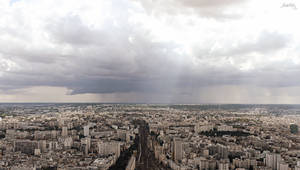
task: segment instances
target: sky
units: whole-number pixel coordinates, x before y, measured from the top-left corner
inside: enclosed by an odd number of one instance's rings
[[[185,0],[60,0],[0,0],[0,102],[117,102],[160,103],[223,103],[300,104],[300,8],[300,1],[296,0]]]

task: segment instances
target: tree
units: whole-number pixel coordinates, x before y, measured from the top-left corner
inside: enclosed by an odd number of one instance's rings
[[[291,124],[290,127],[290,132],[294,134],[297,134],[298,132],[298,125],[294,124]]]

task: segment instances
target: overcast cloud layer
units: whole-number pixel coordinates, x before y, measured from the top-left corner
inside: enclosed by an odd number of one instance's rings
[[[216,103],[299,103],[300,97],[300,26],[298,22],[300,15],[300,10],[282,5],[293,3],[300,8],[296,1],[287,1],[278,0],[261,2],[254,0],[111,0],[96,0],[90,1],[72,0],[0,0],[0,102],[113,102]]]

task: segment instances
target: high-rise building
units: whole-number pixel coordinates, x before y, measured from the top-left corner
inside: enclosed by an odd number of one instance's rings
[[[136,165],[135,167],[136,162],[135,161],[136,159],[134,155],[131,156],[133,157],[131,157],[125,170],[135,170],[135,169]]]
[[[120,157],[120,151],[121,153],[120,144],[118,141],[116,144],[115,151],[116,149],[115,153],[116,151],[116,156],[119,157]]]
[[[98,154],[105,156],[106,155],[112,154],[114,153],[118,158],[120,155],[120,143],[118,142],[106,142],[104,143],[98,143]]]
[[[84,126],[84,135],[85,137],[89,136],[89,126],[87,125],[88,126]]]
[[[65,137],[64,143],[64,147],[67,148],[71,148],[73,144],[73,139],[70,137],[66,138]]]
[[[175,162],[178,162],[182,160],[183,158],[183,146],[182,141],[174,139],[173,140],[173,157]]]
[[[45,140],[40,140],[42,141],[39,141],[38,147],[39,145],[38,149],[39,148],[41,152],[46,152],[46,141]]]
[[[220,162],[219,165],[219,170],[229,170],[229,163],[225,162]]]
[[[276,170],[279,169],[279,163],[281,162],[281,158],[280,154],[271,153],[267,153],[266,156],[266,166],[272,168],[272,170]]]
[[[295,170],[300,170],[300,161],[297,161],[297,165],[295,166]]]
[[[82,138],[81,141],[81,146],[85,154],[88,154],[89,151],[91,146],[91,138],[87,137],[86,138]]]
[[[39,142],[35,141],[25,140],[16,140],[18,141],[14,141],[14,150],[15,152],[19,151],[23,153],[33,155],[35,150],[39,148]]]
[[[288,164],[284,162],[280,162],[279,165],[279,169],[277,170],[289,170],[289,165]]]
[[[220,160],[221,159],[227,159],[228,157],[229,152],[227,147],[223,145],[219,145],[218,143],[217,148],[217,152]]]
[[[39,149],[34,149],[34,155],[40,155],[41,154],[41,150]]]
[[[209,169],[209,162],[206,158],[202,157],[197,157],[199,158],[195,158],[195,166],[199,168],[197,169],[204,170],[202,169],[206,170]]]
[[[62,136],[64,137],[68,136],[68,130],[66,126],[65,126],[63,127],[62,128]]]
[[[56,130],[52,130],[51,133],[51,138],[54,139],[57,137],[57,131]]]
[[[129,142],[130,140],[130,134],[129,136],[128,132],[122,130],[118,130],[117,132],[118,138],[119,138],[123,141]]]

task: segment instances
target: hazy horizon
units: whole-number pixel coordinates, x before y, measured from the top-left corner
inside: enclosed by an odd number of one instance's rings
[[[141,103],[127,102],[0,102],[0,105],[11,104],[50,104],[109,104],[107,105],[111,104],[130,105],[254,105],[252,106],[259,105],[257,106],[262,105],[300,105],[300,104],[284,104],[266,103],[145,103],[139,102]]]

